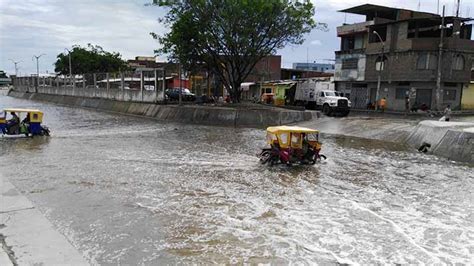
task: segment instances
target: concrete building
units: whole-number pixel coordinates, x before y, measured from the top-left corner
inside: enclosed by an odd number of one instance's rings
[[[127,65],[133,70],[151,69],[155,68],[159,68],[168,67],[169,69],[171,63],[165,62],[160,62],[156,61],[156,57],[146,56],[137,56],[133,59],[127,60]]]
[[[8,77],[4,71],[0,70],[0,86],[6,86],[11,84],[11,79]]]
[[[335,74],[332,73],[316,71],[308,70],[294,69],[282,68],[281,71],[281,79],[286,80],[292,80],[305,78],[324,77],[331,77]]]
[[[443,19],[441,15],[396,8],[365,4],[340,11],[347,13],[363,15],[367,18],[363,22],[337,27],[337,33],[341,40],[340,50],[336,52],[335,79],[337,89],[349,94],[354,108],[366,108],[368,103],[375,103],[376,99],[387,98],[387,109],[392,110],[405,110],[405,96],[410,96],[411,105],[418,105],[425,104],[431,109],[442,108],[448,104],[454,109],[460,109],[462,92],[470,83],[470,75],[474,50],[474,43],[471,39],[472,25],[466,24],[473,19],[447,16]],[[442,32],[442,50],[439,50]],[[444,19],[443,29],[440,28]],[[380,78],[380,87],[377,85]]]
[[[321,72],[327,72],[331,73],[334,72],[335,66],[334,64],[322,63],[293,63],[293,69],[304,70],[316,71]]]

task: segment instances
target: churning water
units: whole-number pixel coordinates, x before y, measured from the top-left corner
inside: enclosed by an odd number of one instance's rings
[[[431,263],[474,263],[474,180],[471,166],[416,152],[395,142],[323,134],[323,152],[329,160],[314,166],[270,168],[259,164],[256,155],[265,144],[265,130],[212,127],[158,122],[154,120],[32,102],[0,96],[0,107],[36,107],[45,111],[45,123],[53,130],[50,138],[0,139],[0,167],[2,174],[10,179],[92,263],[107,264],[225,263],[320,264]],[[363,119],[357,123],[374,123]],[[327,119],[325,127],[332,123]]]

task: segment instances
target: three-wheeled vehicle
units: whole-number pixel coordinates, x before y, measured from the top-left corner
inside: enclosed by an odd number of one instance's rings
[[[290,166],[295,163],[306,164],[314,164],[322,158],[326,160],[326,157],[320,153],[322,145],[319,141],[319,131],[317,130],[302,127],[290,126],[267,127],[267,134],[266,139],[271,148],[264,148],[259,156],[262,164],[270,163],[270,165],[281,163],[286,164]]]
[[[33,109],[7,108],[0,112],[0,130],[3,135],[15,135],[19,136],[23,135],[28,136],[50,136],[50,129],[42,124],[43,116],[43,112]]]

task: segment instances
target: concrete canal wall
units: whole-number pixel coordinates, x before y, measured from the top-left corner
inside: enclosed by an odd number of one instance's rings
[[[411,146],[417,148],[426,143],[431,145],[429,151],[436,155],[442,156],[452,160],[474,163],[474,123],[460,122],[421,121],[407,138],[406,142]]]
[[[182,106],[170,105],[163,105],[152,103],[113,100],[109,99],[50,94],[10,91],[9,96],[31,100],[52,102],[53,103],[102,110],[143,116],[155,118],[159,120],[201,124],[208,125],[217,125],[243,127],[264,127],[276,125],[281,125],[310,120],[313,118],[314,112],[311,112],[265,107],[233,108],[225,107],[205,106],[187,105]]]

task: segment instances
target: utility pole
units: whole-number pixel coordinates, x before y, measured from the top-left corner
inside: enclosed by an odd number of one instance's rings
[[[436,102],[435,108],[439,111],[442,110],[441,103],[441,97],[442,91],[441,87],[442,67],[443,46],[444,33],[445,11],[445,6],[443,5],[442,15],[441,24],[441,29],[439,47],[438,57],[437,74],[436,90],[436,94],[435,98]]]
[[[44,55],[46,54],[40,54],[39,56],[33,55],[33,56],[32,60],[36,59],[37,67],[37,75],[35,85],[35,90],[36,94],[38,92],[39,74],[39,58]]]
[[[457,0],[456,16],[457,17],[459,17],[460,5],[460,0]]]
[[[69,73],[71,85],[72,83],[74,86],[72,87],[75,87],[75,79],[73,82],[72,71],[72,66],[71,51],[67,48],[64,49],[68,52],[69,56]]]
[[[380,63],[378,71],[378,77],[376,94],[375,101],[375,109],[378,110],[378,104],[380,92],[381,82],[381,77],[382,71],[384,68],[384,62],[385,64],[384,57],[384,48],[385,44],[378,32],[374,30],[373,32],[379,39],[382,44],[380,59],[381,60]],[[377,65],[377,61],[376,59],[376,63]]]
[[[181,74],[182,76],[181,71],[181,65],[182,64],[178,63],[178,70],[179,86],[179,91],[178,89],[179,95],[179,105],[182,105],[182,83]]]
[[[23,61],[15,61],[11,59],[8,59],[14,63],[15,71],[15,75],[17,78],[18,74],[18,67],[17,65]]]
[[[166,71],[165,67],[166,67],[164,64],[162,74],[163,74],[162,91],[163,101],[166,105]]]
[[[309,68],[309,47],[305,47],[307,48],[306,51],[307,49],[306,58],[306,65],[307,63],[306,67]]]

